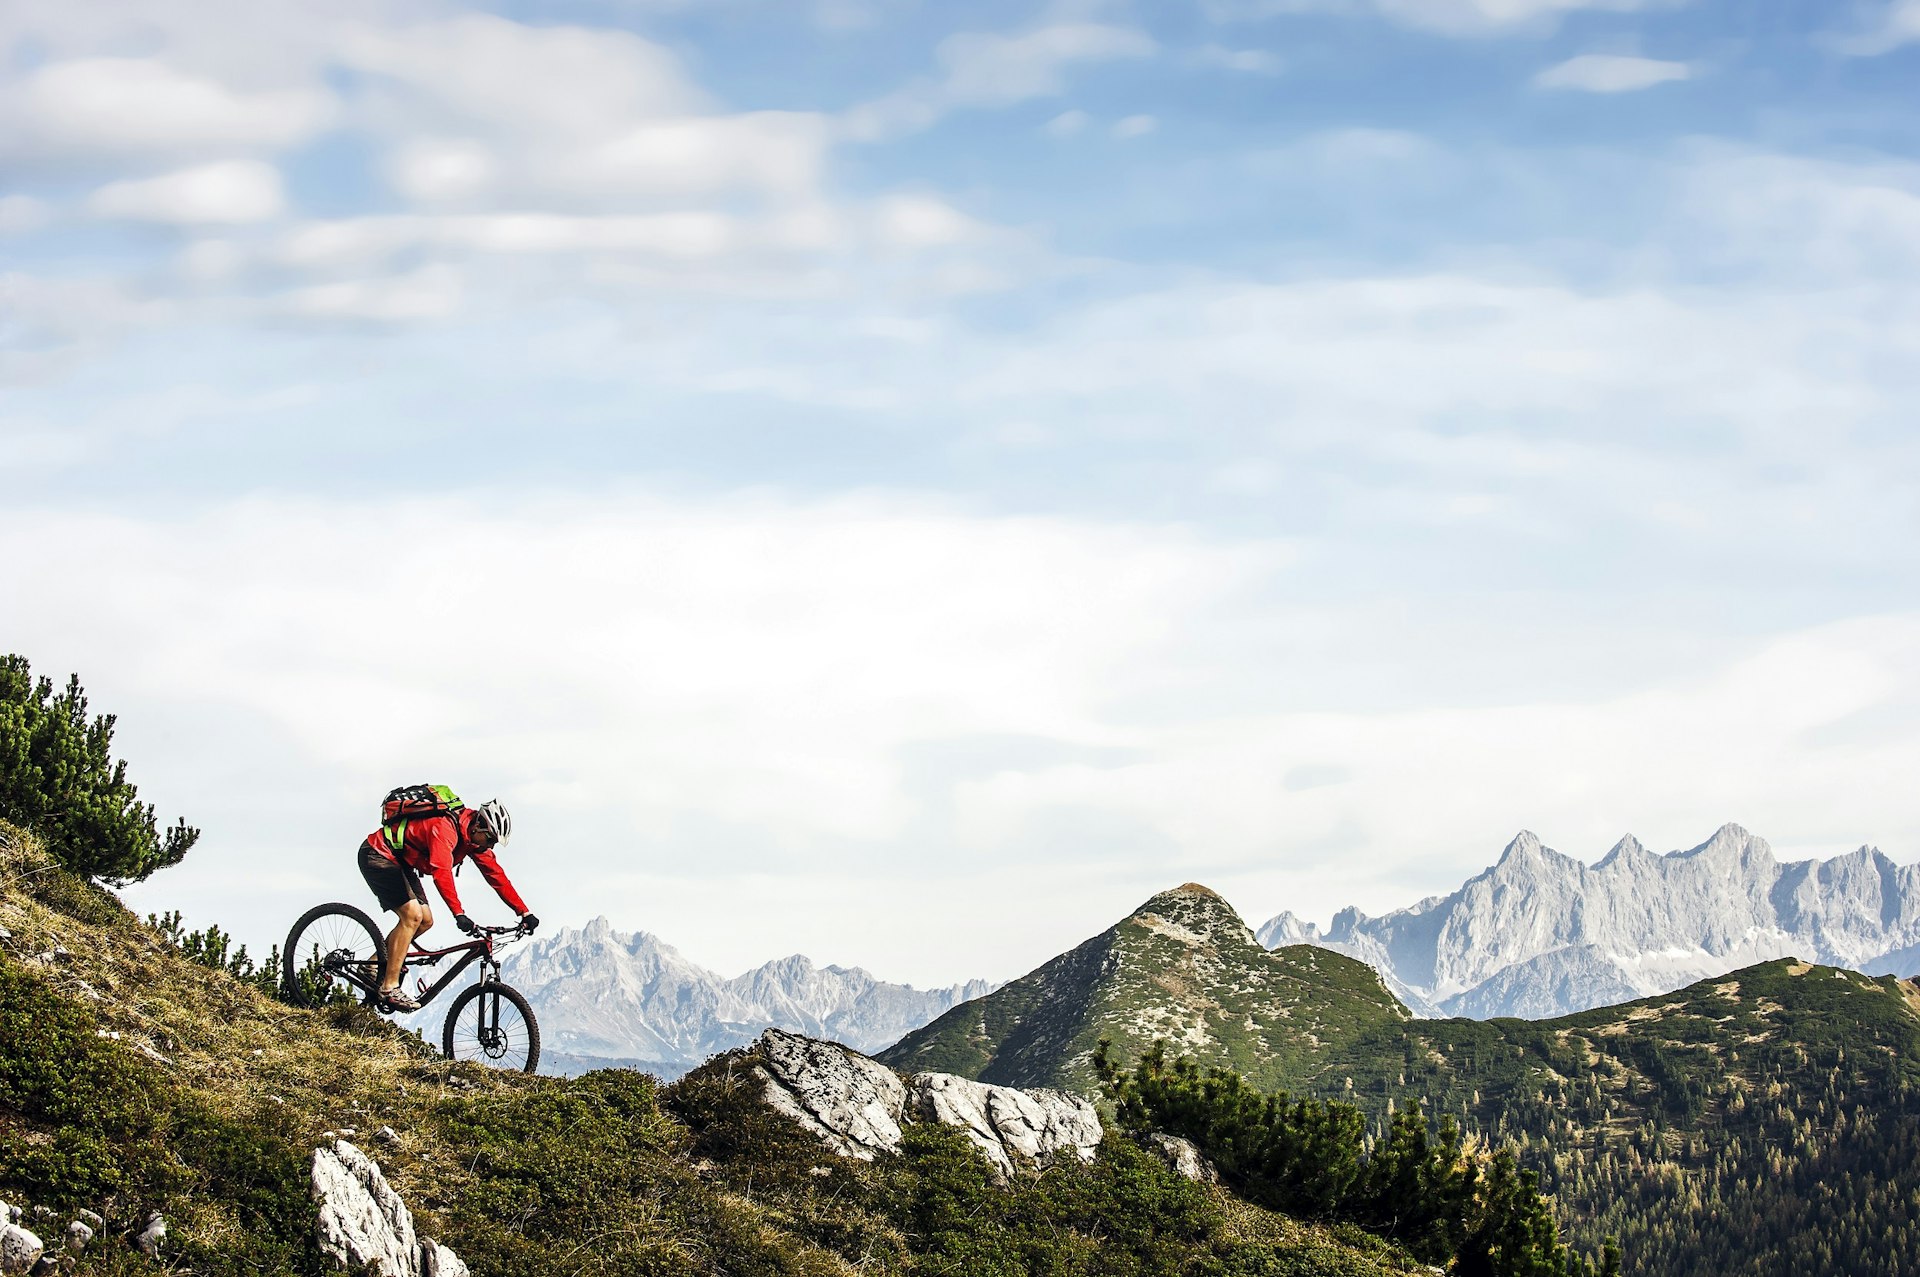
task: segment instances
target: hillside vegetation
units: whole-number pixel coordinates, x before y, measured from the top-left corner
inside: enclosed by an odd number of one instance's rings
[[[1315,1227],[1180,1178],[1127,1138],[1109,1138],[1091,1166],[1063,1165],[998,1188],[985,1161],[950,1127],[910,1126],[904,1155],[867,1164],[836,1158],[760,1101],[750,1054],[732,1053],[665,1090],[644,1074],[614,1069],[570,1079],[510,1075],[446,1061],[360,1006],[297,1010],[225,970],[192,960],[104,891],[63,870],[31,834],[0,826],[0,1199],[102,1212],[111,1243],[89,1251],[81,1272],[319,1273],[307,1163],[323,1131],[353,1128],[415,1212],[422,1230],[456,1249],[481,1277],[521,1274],[1028,1274],[1378,1277],[1419,1267],[1403,1251],[1354,1227]],[[168,1252],[151,1262],[120,1240],[157,1208],[169,1220]],[[391,1125],[393,1143],[369,1138]]]

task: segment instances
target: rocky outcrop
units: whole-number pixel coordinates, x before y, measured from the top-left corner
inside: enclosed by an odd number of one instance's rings
[[[890,1069],[849,1048],[769,1028],[758,1041],[762,1064],[757,1071],[765,1085],[765,1098],[771,1106],[793,1118],[839,1154],[870,1161],[876,1152],[898,1152],[906,1088],[900,1077]]]
[[[345,1270],[358,1273],[370,1266],[384,1277],[469,1277],[466,1265],[449,1249],[432,1240],[417,1235],[410,1210],[372,1159],[347,1140],[339,1139],[314,1151],[311,1175],[312,1191],[318,1208],[317,1227],[320,1250]]]
[[[943,1073],[921,1073],[905,1079],[886,1066],[844,1046],[768,1028],[759,1039],[757,1073],[763,1083],[765,1100],[842,1155],[867,1160],[900,1150],[903,1121],[936,1121],[960,1127],[1004,1180],[1023,1165],[1045,1166],[1065,1155],[1089,1161],[1104,1135],[1095,1109],[1085,1101],[1061,1091],[994,1086]]]
[[[962,1002],[991,991],[991,984],[977,980],[929,991],[880,980],[860,968],[821,967],[799,954],[772,962],[730,979],[695,964],[653,934],[617,931],[603,917],[578,930],[569,928],[516,950],[506,961],[505,978],[526,993],[538,1014],[546,1047],[573,1072],[636,1061],[660,1076],[675,1077],[716,1053],[750,1044],[768,1026],[875,1052]]]
[[[915,1116],[960,1127],[1004,1179],[1012,1177],[1018,1159],[1044,1167],[1065,1154],[1090,1161],[1104,1133],[1092,1104],[1062,1091],[1038,1088],[1030,1090],[982,1083],[946,1073],[921,1073],[910,1078],[908,1087]]]
[[[1352,908],[1339,912],[1325,931],[1284,912],[1260,928],[1260,940],[1271,948],[1305,942],[1367,961],[1406,1004],[1422,1015],[1549,1017],[1663,993],[1752,964],[1789,956],[1877,975],[1920,975],[1920,866],[1898,866],[1872,846],[1822,861],[1778,862],[1767,842],[1730,823],[1700,846],[1659,856],[1628,835],[1594,865],[1560,854],[1524,830],[1508,844],[1497,863],[1454,891],[1372,919]]]

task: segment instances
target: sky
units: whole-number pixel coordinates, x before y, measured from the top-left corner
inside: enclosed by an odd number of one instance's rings
[[[514,811],[505,864],[548,927],[604,915],[728,974],[793,951],[922,985],[1016,976],[1182,881],[1215,887],[1254,925],[1275,913],[1383,912],[1459,885],[1523,828],[1590,862],[1630,831],[1658,850],[1692,846],[1736,820],[1793,858],[1877,845],[1905,864],[1920,852],[1920,26],[1920,0],[1186,0],[938,5],[910,0],[570,0],[466,6],[434,0],[10,0],[0,24],[0,644],[57,679],[77,670],[157,813],[203,829],[188,860],[125,893],[133,906],[221,924],[262,953],[311,902],[370,899],[352,863],[388,787],[431,780]],[[462,877],[475,917],[506,919],[478,878]]]

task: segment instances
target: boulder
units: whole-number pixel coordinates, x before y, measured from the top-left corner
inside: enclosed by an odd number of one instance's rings
[[[75,1254],[83,1252],[95,1235],[93,1228],[76,1218],[68,1226],[66,1232],[66,1247]]]
[[[36,1234],[15,1224],[0,1225],[0,1273],[9,1274],[27,1273],[38,1262],[44,1250],[44,1245]]]
[[[1204,1155],[1195,1143],[1189,1139],[1160,1132],[1152,1132],[1144,1138],[1147,1147],[1161,1156],[1175,1173],[1199,1183],[1211,1184],[1219,1182],[1218,1170]]]
[[[135,1245],[144,1254],[150,1258],[158,1258],[161,1245],[167,1234],[166,1220],[156,1211],[149,1218],[144,1229],[135,1239]]]
[[[1013,1088],[982,1083],[949,1074],[922,1072],[908,1081],[912,1110],[919,1117],[961,1127],[971,1141],[995,1168],[1003,1182],[1021,1161],[1045,1167],[1064,1153],[1089,1161],[1103,1134],[1094,1106],[1058,1090]]]
[[[758,1041],[763,1065],[756,1068],[768,1104],[791,1117],[841,1155],[870,1161],[876,1152],[898,1152],[901,1139],[900,1121],[906,1098],[905,1083],[891,1069],[849,1048],[769,1028]]]

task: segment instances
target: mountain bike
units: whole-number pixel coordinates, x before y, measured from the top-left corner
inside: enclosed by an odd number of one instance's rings
[[[417,976],[418,999],[423,1008],[476,961],[482,966],[478,981],[455,997],[443,1024],[442,1046],[449,1059],[473,1060],[495,1067],[534,1073],[540,1055],[540,1034],[532,1008],[520,992],[501,982],[496,946],[527,935],[520,927],[480,926],[472,937],[442,950],[414,947],[406,957],[401,976],[459,954],[458,961],[432,984]],[[349,989],[359,990],[366,1005],[380,1007],[378,993],[385,960],[383,935],[369,915],[350,903],[328,903],[311,908],[292,927],[283,950],[283,987],[290,1002],[319,1007]]]

